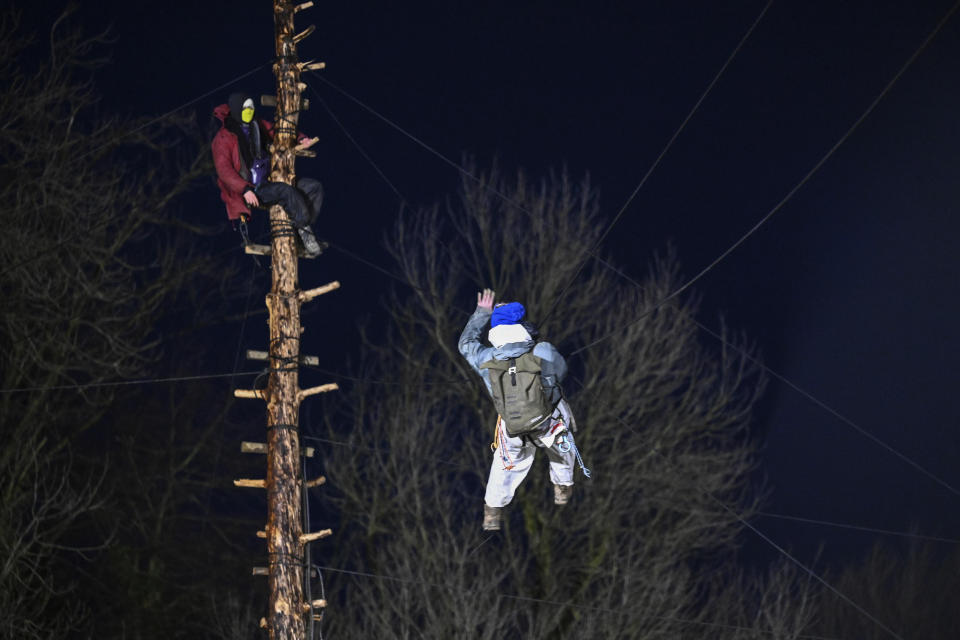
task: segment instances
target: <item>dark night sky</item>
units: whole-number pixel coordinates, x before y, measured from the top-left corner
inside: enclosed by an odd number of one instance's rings
[[[748,242],[698,283],[705,324],[716,326],[719,313],[757,342],[769,366],[956,487],[960,487],[954,365],[960,355],[956,261],[958,144],[960,16],[955,16],[836,155]],[[300,45],[301,58],[327,61],[325,76],[451,158],[472,152],[483,165],[496,155],[504,168],[524,167],[532,176],[565,164],[575,177],[589,170],[609,218],[616,213],[765,3],[662,2],[324,2],[299,16],[298,25],[317,24],[317,32]],[[674,242],[688,276],[702,269],[775,205],[855,121],[951,6],[948,0],[848,1],[776,2],[632,205],[605,247],[629,273],[641,277],[653,252]],[[773,382],[757,422],[765,444],[760,474],[773,487],[768,511],[901,530],[914,526],[923,532],[960,538],[959,499],[782,384]],[[77,19],[89,27],[113,21],[114,63],[97,74],[106,108],[139,115],[165,112],[268,60],[274,51],[270,1],[139,3],[104,0],[85,3]],[[321,137],[318,159],[298,164],[300,173],[321,178],[329,194],[318,232],[383,264],[382,238],[398,208],[396,197],[319,107],[302,118],[303,130]],[[428,204],[454,190],[456,171],[321,83],[312,82],[338,116],[411,203]],[[377,315],[384,277],[332,253],[301,271],[304,287],[337,278],[344,283],[337,320],[312,330],[316,353],[330,336],[352,340],[354,318]],[[806,559],[824,541],[828,558],[856,558],[875,541],[868,535],[761,518],[759,527]],[[225,215],[211,186],[192,199],[187,214],[212,225]],[[260,93],[273,93],[273,75],[267,68],[240,84]],[[42,26],[61,3],[30,7],[25,22]],[[193,105],[205,127],[208,113],[230,90]],[[231,369],[235,337],[219,362],[212,374]],[[211,249],[227,248],[234,239],[226,234]]]

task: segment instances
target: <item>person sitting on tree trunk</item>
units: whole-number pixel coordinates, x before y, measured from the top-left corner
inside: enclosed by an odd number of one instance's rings
[[[310,227],[316,218],[323,201],[323,190],[320,181],[307,178],[298,178],[295,187],[282,182],[269,182],[270,160],[267,145],[273,138],[273,125],[269,121],[255,118],[254,100],[248,92],[230,94],[227,104],[221,104],[214,109],[214,116],[223,123],[211,144],[218,185],[230,220],[244,223],[251,217],[251,208],[280,204],[286,212],[297,231],[307,255],[312,257],[320,254],[322,250]],[[317,141],[299,133],[299,146],[306,149]]]
[[[548,458],[555,505],[566,505],[572,496],[574,465],[578,458],[572,434],[576,426],[569,406],[563,398],[560,383],[568,372],[565,360],[549,342],[536,342],[537,332],[532,324],[524,322],[525,308],[517,301],[493,306],[495,293],[486,289],[477,296],[477,307],[465,326],[458,343],[459,352],[482,378],[499,413],[493,446],[494,452],[485,493],[483,530],[500,530],[503,509],[511,500],[533,464],[537,448],[544,449]],[[489,319],[490,329],[487,335],[492,347],[480,342],[481,333]]]

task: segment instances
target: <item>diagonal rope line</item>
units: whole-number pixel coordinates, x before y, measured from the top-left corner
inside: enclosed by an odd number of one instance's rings
[[[742,349],[726,340],[720,335],[698,321],[694,320],[698,327],[703,331],[719,341],[727,347],[736,351],[743,357],[762,369],[767,373],[788,386],[837,419],[855,430],[935,482],[955,494],[960,496],[960,491],[947,482],[928,470],[922,465],[898,450],[828,405],[801,387],[774,370]],[[643,285],[599,256],[593,255],[595,259],[603,265],[638,288],[642,290]]]
[[[692,108],[649,169],[596,244],[595,248],[600,245],[626,211],[630,204],[667,153],[686,126],[755,29],[772,4],[773,0],[769,0]],[[322,75],[317,75],[319,79],[338,92],[411,140],[462,174],[477,182],[509,204],[525,209],[511,200],[508,196],[489,184],[484,184],[481,179],[459,164],[448,158],[443,154]],[[576,272],[558,296],[556,301],[545,316],[544,320],[551,315],[552,311],[580,273],[589,256],[589,249]],[[372,160],[369,161],[403,201],[403,197]],[[320,98],[328,112],[333,116],[325,102]],[[357,145],[364,157],[369,156]],[[335,121],[343,128],[342,124],[334,117]],[[352,137],[344,130],[348,137],[353,141]],[[311,86],[312,90],[319,96],[315,89]]]
[[[261,374],[263,371],[248,371],[246,372],[234,372],[218,374],[142,379],[82,384],[32,387],[22,388],[0,389],[0,394],[6,394],[26,392],[65,390],[78,390],[94,388],[142,385],[151,384],[229,378],[236,376],[240,376]]]
[[[551,315],[566,293],[580,274],[589,259],[591,253],[599,248],[654,172],[706,98],[752,34],[774,1],[769,0],[718,71],[659,154],[621,208],[592,248],[588,249],[583,256],[579,266],[559,294],[545,316],[542,323]]]
[[[383,574],[336,568],[313,564],[314,568],[346,575],[383,580],[408,584],[422,585],[470,595],[477,592],[467,589],[453,587],[446,584],[411,578],[403,578]],[[525,596],[506,594],[499,594],[498,597],[521,602],[529,602],[546,604],[561,607],[606,613],[620,614],[629,610],[641,609],[644,607],[624,607],[619,609],[577,604],[571,601],[566,602]],[[665,616],[649,615],[651,619],[706,627],[745,631],[767,635],[778,635],[779,632],[732,625]],[[792,637],[807,640],[840,640],[822,636],[800,634]]]
[[[417,286],[405,279],[376,264],[348,249],[338,244],[331,241],[329,246],[354,260],[394,280],[410,287],[423,293],[427,293],[421,288]]]
[[[242,243],[222,250],[207,256],[212,261],[217,261],[224,256],[232,253],[236,253],[238,248],[242,251],[244,246]],[[183,305],[169,309],[169,313],[173,315],[184,312],[188,309],[194,309],[194,305]],[[188,265],[180,269],[171,271],[169,276],[177,276],[187,272],[195,266],[193,265]],[[259,313],[266,313],[265,309],[250,312],[248,307],[243,316],[244,323],[247,316]],[[265,238],[267,234],[263,232],[251,240],[255,243]],[[254,267],[259,267],[255,255],[252,255]],[[224,317],[229,319],[229,316]]]
[[[742,525],[754,533],[800,569],[873,622],[879,627],[897,640],[904,640],[901,636],[891,629],[876,617],[821,577],[811,568],[796,558],[718,498],[698,484],[698,489],[706,496],[716,503]],[[561,606],[578,608],[604,610],[605,609],[521,596],[505,595],[501,597],[523,601],[541,602]],[[317,566],[317,568],[330,571],[368,577],[385,577],[379,575]],[[417,583],[448,589],[447,585],[418,580],[386,577],[400,582]],[[629,431],[635,435],[639,435],[636,430],[619,416],[614,417]],[[304,438],[340,445],[347,445],[345,443],[308,436]],[[683,622],[690,622],[712,626],[727,626],[693,621],[674,619]],[[652,452],[669,462],[661,452],[654,448]],[[583,388],[583,381],[573,378]],[[798,636],[797,637],[814,638],[817,636]],[[376,451],[380,449],[374,447],[369,449]],[[483,540],[478,547],[487,541]]]
[[[766,512],[757,512],[756,516],[793,521],[830,527],[834,528],[918,539],[953,544],[960,544],[960,539],[941,537],[909,532],[898,531],[811,518]],[[335,446],[357,449],[388,455],[392,453],[389,449],[381,447],[359,445],[349,442],[307,435],[301,435],[301,439],[316,441]],[[424,458],[436,463],[468,471],[475,471],[475,467],[471,465],[456,463],[437,458]]]
[[[879,627],[898,640],[903,640],[903,638],[854,601],[834,587],[821,577],[812,569],[808,567],[755,527],[711,493],[700,487],[701,491],[711,499],[719,504],[739,522],[757,535],[790,561],[822,585],[872,621]],[[627,429],[636,435],[637,431],[617,415],[617,420]],[[584,387],[583,381],[574,379],[580,386]],[[577,606],[572,604],[556,603],[565,606]],[[661,453],[654,448],[653,452],[664,457]],[[525,599],[521,596],[516,596],[515,599]],[[331,440],[331,444],[341,444]],[[324,568],[333,571],[339,571],[335,569]],[[377,577],[372,574],[367,574],[373,577]]]
[[[436,149],[360,100],[322,75],[316,75],[319,79],[348,99],[402,134],[445,163],[498,196],[506,202],[515,206],[521,206],[514,202],[505,194],[489,184],[485,184],[482,179],[447,157]]]
[[[27,392],[84,389],[90,388],[147,384],[221,378],[225,377],[262,374],[262,371],[235,372],[239,365],[240,344],[249,311],[244,310],[241,333],[234,365],[234,373],[191,376],[183,377],[150,378],[92,383],[82,383],[63,385],[54,385],[0,389],[0,394]],[[331,247],[339,250],[349,257],[419,291],[429,297],[433,296],[402,277],[396,275],[340,245],[331,245]],[[320,372],[355,382],[389,385],[402,383],[356,377],[334,372],[309,365],[304,366]],[[246,302],[248,306],[252,294],[256,265],[254,265],[254,271],[251,275]],[[425,381],[423,384],[437,385],[460,384],[451,380]],[[235,252],[236,248],[232,247],[217,254],[219,256]]]
[[[653,309],[644,314],[644,317],[670,299],[674,298],[697,281],[735,250],[752,235],[789,201],[792,197],[830,158],[872,112],[879,102],[953,14],[960,2],[948,11],[948,12],[919,48],[913,54],[863,114],[801,180],[770,212],[712,263],[679,289],[670,294]],[[900,640],[900,636],[859,605],[821,578],[756,528],[749,524],[717,498],[708,493],[708,495],[755,533],[815,579],[871,620],[890,635]],[[609,337],[609,335],[578,350],[573,355]],[[391,121],[386,122],[396,127]]]
[[[240,360],[247,321],[249,314],[249,306],[253,291],[257,267],[258,263],[254,260],[248,284],[248,288],[244,306],[243,318],[239,334],[233,369],[235,372],[239,368]]]
[[[311,364],[301,364],[302,367],[308,369],[336,378],[356,383],[379,385],[392,386],[414,387],[440,385],[462,385],[462,380],[445,379],[439,380],[426,380],[414,383],[357,377],[322,368]]]
[[[771,375],[789,386],[815,404],[875,443],[888,451],[921,473],[955,494],[960,495],[960,491],[947,482],[928,470],[919,463],[907,456],[840,413],[804,389],[751,356],[735,345],[728,342],[704,325],[697,321],[697,325],[703,330],[729,347],[735,350]],[[332,245],[349,256],[404,284],[416,288],[413,284],[381,267],[345,249]],[[593,254],[594,258],[603,265],[638,288],[643,289],[642,285],[633,278],[599,256]],[[571,356],[575,355],[587,347],[571,352]],[[658,303],[662,305],[670,297]]]
[[[310,90],[312,91],[331,118],[341,130],[362,156],[373,168],[396,195],[403,206],[408,206],[408,201],[394,184],[385,174],[376,163],[332,111],[328,104],[313,86],[309,85]]]
[[[99,146],[94,148],[79,156],[76,160],[80,160],[100,150],[136,133],[137,133],[176,112],[191,106],[197,102],[212,95],[217,92],[222,90],[251,75],[271,64],[271,62],[261,64],[205,93],[190,100],[150,120],[138,127],[130,131],[125,132],[119,135]]]
[[[916,533],[896,531],[864,526],[843,523],[839,523],[823,520],[765,512],[756,512],[758,516],[764,517],[819,525],[845,529],[903,537],[954,544],[960,544],[960,539],[947,538],[936,536],[932,536]]]
[[[959,0],[946,13],[923,41],[861,115],[837,141],[786,195],[764,216],[728,248],[692,278],[642,314],[635,320],[627,324],[624,328],[630,327],[644,319],[665,304],[685,291],[730,255],[777,213],[819,170],[833,155],[839,148],[867,118],[900,78],[939,32],[960,6]],[[572,352],[571,357],[619,333],[621,329],[612,332]]]
[[[790,199],[830,157],[868,116],[956,10],[960,3],[956,3],[947,13],[920,46],[894,76],[861,116],[792,190],[758,223],[710,265],[685,284],[662,300],[632,323],[638,322],[670,300],[678,296],[739,246]],[[927,470],[919,464],[870,433],[855,423],[771,369],[751,358],[756,363],[772,375],[790,386],[816,404],[936,482],[959,496],[960,491]],[[654,169],[731,61],[762,18],[769,7],[768,3],[689,114],[643,179],[601,239],[605,238]],[[342,93],[413,139],[452,166],[472,177],[469,173],[390,121],[334,85],[327,82]],[[367,260],[340,247],[333,247],[339,249],[349,256],[392,278],[409,286],[417,287],[406,280]],[[610,334],[570,353],[572,357],[614,334]],[[620,275],[629,279],[636,285],[641,286],[595,254],[596,259]],[[699,326],[719,339],[723,340],[704,326]]]
[[[697,322],[700,329],[717,339],[727,346],[736,349],[748,360],[764,369],[769,374],[795,391],[837,419],[895,456],[927,477],[956,495],[960,496],[960,490],[928,470],[920,464],[898,450],[814,396],[804,389],[736,347],[730,344],[712,330],[701,323]]]
[[[145,123],[136,129],[126,132],[99,146],[79,156],[76,160],[78,161],[100,150],[121,140],[125,137],[132,135],[180,110],[192,105],[201,100],[253,74],[269,64],[264,63],[209,91]],[[43,250],[28,258],[3,270],[0,274],[2,276],[59,249],[63,246],[72,242],[72,239],[65,239],[48,248]],[[112,223],[114,219],[108,217],[86,230],[87,234],[98,230]]]
[[[902,637],[888,627],[872,614],[834,587],[812,569],[793,556],[774,541],[750,523],[741,515],[707,489],[696,482],[697,487],[701,493],[716,503],[742,525],[753,532],[791,562],[833,593],[846,602],[889,634],[898,640],[904,640]],[[616,420],[625,428],[636,436],[641,435],[619,415],[615,415]],[[656,446],[649,451],[657,455],[669,465],[670,461]],[[583,381],[573,376],[570,377],[582,387],[585,388]]]
[[[837,589],[767,536],[736,513],[720,500],[707,491],[701,488],[703,492],[755,534],[766,542],[794,564],[830,591],[854,608],[863,615],[871,620],[879,627],[897,640],[904,640],[902,636],[894,631],[868,611]]]
[[[375,447],[362,445],[314,436],[302,434],[300,439],[313,441],[338,446],[348,447],[352,450],[362,450],[374,453],[381,453],[389,456],[392,452],[388,449],[381,447]],[[476,472],[476,467],[472,465],[463,464],[437,458],[426,457],[420,456],[420,459],[442,465],[471,472]]]
[[[407,279],[401,276],[396,275],[387,269],[361,256],[341,245],[330,241],[330,247],[339,251],[348,257],[388,277],[409,287],[423,295],[435,301],[440,301],[438,297]],[[469,312],[457,310],[462,315],[470,315]]]

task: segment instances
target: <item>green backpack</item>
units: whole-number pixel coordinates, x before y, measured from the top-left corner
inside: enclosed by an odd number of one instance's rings
[[[488,370],[494,403],[506,428],[508,435],[515,436],[534,430],[550,417],[554,409],[543,389],[541,377],[541,359],[528,351],[517,358],[505,360],[492,359],[479,366]]]

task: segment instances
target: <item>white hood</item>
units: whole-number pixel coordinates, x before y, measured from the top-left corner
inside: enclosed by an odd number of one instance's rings
[[[488,334],[488,341],[496,348],[500,348],[507,344],[516,343],[524,343],[532,340],[532,338],[525,328],[519,324],[500,324],[490,330]]]

